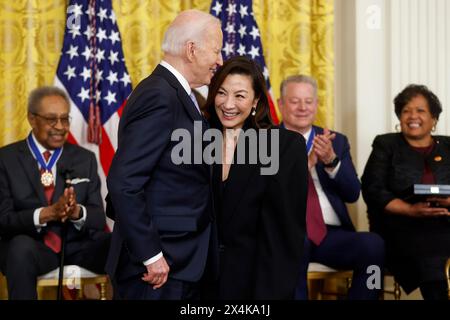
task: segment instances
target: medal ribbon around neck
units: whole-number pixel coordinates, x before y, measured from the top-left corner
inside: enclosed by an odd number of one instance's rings
[[[58,159],[61,153],[62,149],[63,148],[59,148],[55,149],[53,153],[48,162],[47,164],[44,159],[32,137],[31,133],[30,133],[27,139],[29,145],[35,157],[40,165],[45,171],[44,175],[46,175],[47,179],[51,179],[51,183],[45,183],[42,178],[41,181],[43,185],[47,187],[54,183],[53,178],[53,176],[51,172],[52,168]]]
[[[310,152],[312,147],[314,138],[315,136],[315,131],[313,127],[311,130],[311,132],[306,145],[307,154],[309,155]]]

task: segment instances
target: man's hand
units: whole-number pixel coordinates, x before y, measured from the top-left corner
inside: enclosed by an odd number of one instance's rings
[[[314,138],[314,148],[313,150],[317,157],[319,161],[323,162],[325,164],[332,162],[336,156],[331,142],[335,139],[336,135],[335,133],[331,133],[326,127],[322,135],[316,135]]]
[[[79,207],[76,200],[76,195],[75,191],[73,187],[69,187],[64,190],[64,195],[67,197],[68,201],[65,206],[66,218],[61,221],[65,222],[66,219],[76,220],[80,219],[81,211],[80,205]]]
[[[153,289],[158,289],[162,287],[166,282],[168,278],[169,271],[170,269],[164,257],[162,257],[151,264],[146,266],[147,270],[147,274],[146,272],[141,279],[146,282],[153,285]]]
[[[62,221],[66,219],[67,219],[67,214],[66,207],[68,203],[69,199],[68,194],[65,193],[59,197],[58,201],[51,205],[46,207],[41,210],[39,218],[39,223],[44,224],[51,221]]]

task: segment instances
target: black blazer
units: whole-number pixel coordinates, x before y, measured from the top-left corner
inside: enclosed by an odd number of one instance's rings
[[[205,164],[194,153],[195,147],[183,153],[191,163],[175,164],[171,156],[180,154],[178,136],[173,132],[178,129],[189,133],[190,137],[197,138],[207,128],[207,124],[175,76],[159,64],[151,75],[142,81],[131,94],[125,108],[119,125],[118,148],[112,162],[107,181],[109,196],[114,210],[115,222],[106,269],[110,275],[125,278],[142,275],[146,270],[142,263],[162,251],[170,267],[169,276],[176,279],[195,282],[201,278],[205,267],[209,246],[213,216],[211,193],[211,166]],[[194,129],[194,120],[202,129]]]
[[[412,149],[408,144],[401,133],[392,133],[378,136],[374,139],[372,152],[366,165],[362,179],[362,190],[363,196],[368,208],[368,214],[371,230],[383,234],[386,230],[386,222],[384,209],[389,202],[396,198],[403,199],[408,194],[408,190],[414,184],[420,183],[424,170],[424,161],[422,155]],[[450,184],[450,138],[442,136],[435,136],[436,146],[426,159],[435,177],[437,184]],[[412,223],[417,220],[412,218]],[[406,219],[400,219],[404,223]],[[390,225],[395,224],[392,220]]]
[[[306,226],[307,168],[307,160],[305,142],[301,135],[284,129],[279,129],[279,171],[274,175],[261,175],[260,170],[262,166],[260,162],[256,164],[232,164],[224,189],[222,182],[222,165],[214,166],[214,189],[216,210],[218,214],[218,224],[220,244],[220,262],[219,299],[292,299],[299,274]]]
[[[42,233],[37,232],[33,220],[34,209],[47,206],[43,187],[40,181],[40,174],[37,161],[33,157],[26,141],[22,140],[4,147],[0,149],[0,235],[2,242],[20,234],[25,234],[42,241]],[[78,203],[85,206],[87,211],[87,218],[83,228],[79,231],[70,222],[68,227],[66,254],[80,250],[83,239],[93,239],[104,230],[106,221],[100,191],[100,183],[95,155],[91,152],[81,147],[66,143],[57,164],[57,176],[53,201],[57,201],[64,191],[64,178],[61,174],[62,168],[70,169],[72,178],[90,178],[90,183],[81,183],[74,185]]]
[[[383,210],[389,202],[396,198],[405,199],[408,194],[407,190],[414,184],[420,183],[424,170],[424,159],[422,155],[411,148],[400,132],[377,136],[373,143],[373,149],[365,168],[362,178],[362,193],[367,206],[369,221],[371,230],[381,234],[386,241],[388,268],[407,292],[414,290],[422,281],[435,281],[444,279],[443,270],[446,258],[450,256],[450,225],[448,217],[413,218],[405,216],[386,214]],[[450,184],[450,138],[442,136],[435,136],[436,145],[433,150],[425,159],[434,175],[437,184]]]

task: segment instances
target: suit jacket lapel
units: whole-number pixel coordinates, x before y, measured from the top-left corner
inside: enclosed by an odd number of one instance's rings
[[[36,193],[36,194],[43,204],[47,203],[44,192],[44,189],[40,181],[40,176],[39,167],[36,161],[32,155],[27,143],[24,139],[22,143],[19,147],[20,154],[19,155],[19,159],[28,178]]]
[[[177,91],[179,100],[181,101],[183,106],[187,112],[190,117],[195,121],[203,121],[203,117],[198,111],[194,103],[189,96],[185,90],[175,76],[168,70],[164,66],[158,65],[155,69],[153,73],[162,77],[166,79],[172,87],[174,87]]]
[[[55,203],[58,199],[63,193],[64,191],[65,183],[64,178],[59,171],[58,168],[62,167],[66,168],[70,168],[69,161],[70,163],[71,158],[68,153],[68,149],[66,145],[65,144],[62,152],[61,155],[56,164],[57,168],[55,189],[52,198],[52,203]]]

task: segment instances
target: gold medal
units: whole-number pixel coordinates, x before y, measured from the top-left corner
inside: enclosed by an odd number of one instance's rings
[[[433,159],[437,162],[441,162],[442,161],[442,157],[441,156],[437,156]]]
[[[52,185],[54,181],[54,179],[52,173],[48,171],[46,171],[41,174],[41,183],[42,183],[44,187],[48,187]]]

